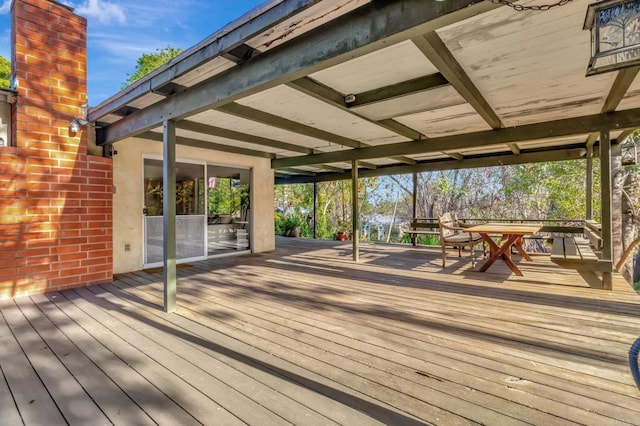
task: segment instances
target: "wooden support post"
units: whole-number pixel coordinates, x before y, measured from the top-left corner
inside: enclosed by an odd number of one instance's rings
[[[358,203],[358,161],[353,159],[352,164],[352,234],[353,256],[353,262],[359,262],[359,217],[358,210],[359,212]]]
[[[593,220],[593,146],[587,146],[586,165],[586,207],[585,220]]]
[[[315,180],[313,183],[313,238],[317,240],[317,204],[318,190],[317,186],[318,184]]]
[[[175,173],[176,163],[176,128],[175,121],[171,120],[165,120],[163,124],[163,270],[164,292],[164,312],[176,312],[176,306],[176,207],[175,203],[176,197],[176,177]]]
[[[601,196],[602,239],[602,261],[608,261],[612,263],[613,255],[612,218],[612,189],[611,148],[610,133],[608,130],[600,132],[600,138]],[[602,273],[603,283],[604,290],[612,290],[612,267],[610,271],[606,271]]]
[[[418,180],[418,176],[417,172],[413,172],[413,178],[412,201],[412,222],[417,216],[417,194]],[[415,246],[418,238],[417,234],[410,234],[410,237],[412,245]],[[393,226],[393,224],[390,225]]]
[[[412,200],[412,212],[413,218],[417,218],[417,204],[418,182],[418,176],[417,172],[413,172],[413,179]]]

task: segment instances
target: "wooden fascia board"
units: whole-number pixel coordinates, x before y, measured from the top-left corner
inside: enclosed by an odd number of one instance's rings
[[[245,23],[220,36],[215,34],[177,58],[175,62],[162,67],[113,98],[105,101],[90,111],[89,116],[89,121],[95,121],[127,105],[133,101],[169,83],[175,79],[195,69],[205,63],[228,52],[240,45],[245,41],[271,28],[286,19],[323,0],[285,0],[249,20]]]
[[[371,2],[314,30],[293,39],[281,46],[257,56],[248,61],[199,84],[130,115],[103,129],[100,143],[109,144],[154,128],[167,118],[182,119],[205,110],[218,107],[235,101],[239,99],[296,79],[394,44],[493,9],[498,6],[482,0],[451,0],[435,4],[421,0],[405,0],[401,2]],[[94,114],[91,118],[98,119],[101,115]]]
[[[272,168],[287,167],[309,164],[343,162],[359,159],[369,159],[387,157],[397,155],[416,155],[435,152],[457,151],[465,149],[543,139],[591,133],[603,129],[624,129],[640,127],[640,109],[632,109],[605,114],[598,114],[557,120],[546,122],[461,134],[451,135],[423,140],[382,145],[336,152],[326,153],[273,160]]]

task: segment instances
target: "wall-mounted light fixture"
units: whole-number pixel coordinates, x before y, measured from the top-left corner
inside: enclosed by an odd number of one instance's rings
[[[85,126],[89,124],[88,120],[87,120],[83,118],[75,118],[70,121],[70,125],[69,128],[71,132],[76,133],[80,131],[81,127]]]
[[[591,31],[591,58],[589,62],[586,76],[617,70],[629,67],[640,65],[640,33],[639,29],[640,23],[640,0],[605,0],[589,5],[583,28]]]

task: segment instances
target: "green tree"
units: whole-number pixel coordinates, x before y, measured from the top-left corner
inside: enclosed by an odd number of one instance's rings
[[[121,87],[124,88],[143,77],[149,73],[163,65],[182,53],[183,49],[167,46],[166,48],[160,49],[156,49],[156,53],[144,53],[136,62],[136,71],[132,74],[127,74],[127,78]]]
[[[4,89],[8,89],[10,87],[11,65],[10,61],[6,58],[0,55],[0,88]]]

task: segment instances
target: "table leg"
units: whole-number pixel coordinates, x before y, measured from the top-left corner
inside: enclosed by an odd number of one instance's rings
[[[522,236],[510,234],[504,236],[500,246],[499,246],[486,234],[480,234],[485,241],[490,245],[490,257],[481,267],[478,271],[484,272],[500,257],[512,271],[515,274],[519,276],[523,276],[523,274],[511,259],[509,254],[511,246],[515,244],[516,240]]]
[[[529,254],[525,251],[523,246],[524,242],[524,238],[523,236],[519,236],[519,237],[514,244],[516,248],[516,249],[522,257],[528,261],[533,261]]]

